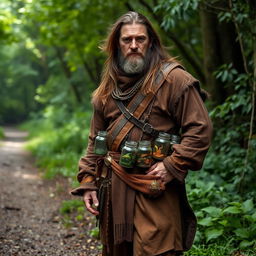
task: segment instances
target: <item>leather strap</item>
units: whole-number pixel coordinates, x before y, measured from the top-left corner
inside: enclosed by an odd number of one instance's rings
[[[116,103],[119,109],[128,121],[133,123],[133,124],[139,128],[144,132],[154,137],[157,137],[159,133],[160,132],[155,129],[154,129],[152,125],[148,123],[143,122],[143,121],[136,118],[125,106],[121,100],[115,100]]]
[[[115,138],[114,139],[111,148],[112,151],[118,151],[118,149],[120,145],[125,137],[133,127],[134,125],[134,124],[130,122],[122,115],[123,118],[122,119],[120,123],[118,123],[115,125],[119,131],[119,132]],[[147,97],[144,98],[140,104],[139,103],[137,108],[133,113],[135,117],[139,119],[142,115],[148,106],[152,99],[153,99],[154,95],[153,93],[149,93]]]
[[[152,100],[154,98],[155,94],[161,86],[165,80],[168,74],[174,69],[178,67],[184,69],[180,64],[176,63],[165,63],[159,71],[156,77],[154,88],[155,86],[154,92],[149,93],[146,95],[144,95],[139,91],[127,106],[127,110],[135,119],[139,120],[139,119],[147,108],[149,104]],[[108,133],[108,144],[109,148],[113,151],[117,151],[120,145],[125,137],[134,126],[135,124],[131,122],[131,118],[126,118],[130,116],[122,113],[118,119],[117,119],[115,124],[112,128]],[[146,124],[141,128],[144,128],[143,131],[148,133],[152,132],[154,128],[150,124]]]
[[[128,121],[123,115],[120,115],[115,124],[112,128],[108,133],[108,146],[111,150],[114,141],[118,135],[121,131]],[[145,97],[142,93],[138,93],[129,104],[128,107],[129,110],[132,114],[136,110]],[[112,150],[114,150],[113,148]]]

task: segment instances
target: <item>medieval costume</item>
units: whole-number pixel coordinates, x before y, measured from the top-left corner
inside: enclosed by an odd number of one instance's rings
[[[189,170],[199,170],[202,166],[203,161],[209,147],[212,130],[212,126],[202,99],[202,93],[199,86],[199,82],[178,65],[166,72],[166,62],[158,72],[161,82],[158,81],[158,89],[152,93],[152,97],[138,118],[149,124],[157,130],[171,134],[181,134],[181,143],[173,145],[173,152],[163,160],[164,166],[175,178],[165,186],[165,190],[158,195],[153,197],[139,191],[128,185],[111,167],[116,166],[122,145],[126,139],[135,141],[146,140],[152,141],[156,139],[126,120],[130,127],[128,133],[120,137],[122,130],[116,135],[119,139],[111,138],[113,128],[126,119],[116,104],[113,94],[109,96],[105,104],[99,100],[94,100],[94,111],[91,123],[88,146],[86,155],[80,159],[78,178],[80,186],[71,192],[75,195],[83,195],[85,190],[98,190],[95,178],[96,166],[101,171],[106,167],[108,174],[104,176],[109,179],[110,187],[104,195],[103,206],[101,206],[101,237],[104,248],[103,255],[132,255],[136,256],[171,255],[166,252],[181,252],[187,250],[191,247],[196,232],[196,218],[187,201],[185,186],[185,178]],[[99,155],[95,155],[93,150],[95,138],[98,132],[104,130],[108,132],[108,145],[110,153],[115,164],[107,166]],[[126,77],[120,74],[118,81],[118,85],[124,93],[143,77],[139,76]],[[127,174],[146,174],[145,168],[126,169]],[[133,100],[139,92],[135,92],[131,99],[124,100],[124,106],[132,108]],[[144,104],[142,100],[138,107]],[[136,109],[132,112],[136,115]]]

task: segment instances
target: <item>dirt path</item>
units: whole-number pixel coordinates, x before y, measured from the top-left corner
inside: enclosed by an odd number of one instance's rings
[[[82,256],[91,256],[98,255],[97,242],[88,235],[88,227],[92,221],[90,216],[85,215],[84,225],[73,225],[68,229],[63,226],[61,222],[62,217],[59,213],[59,207],[63,199],[75,199],[68,194],[68,187],[63,179],[51,181],[43,180],[34,165],[34,161],[30,154],[23,149],[24,144],[27,134],[16,129],[12,128],[5,128],[5,140],[0,142],[0,256],[14,256],[18,255],[27,256],[33,255],[48,256],[52,255],[61,256],[73,256],[77,255]]]

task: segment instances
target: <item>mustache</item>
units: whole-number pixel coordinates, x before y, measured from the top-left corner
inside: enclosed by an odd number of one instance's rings
[[[131,52],[129,53],[128,53],[126,57],[123,56],[124,59],[128,58],[127,57],[136,55],[142,57],[144,60],[144,55],[142,53],[138,52]]]

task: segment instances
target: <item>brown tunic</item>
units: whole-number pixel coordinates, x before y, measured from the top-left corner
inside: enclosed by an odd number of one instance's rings
[[[167,76],[164,83],[156,94],[149,117],[147,115],[149,111],[146,110],[142,118],[145,119],[157,130],[173,134],[181,131],[181,143],[174,145],[172,154],[164,159],[163,162],[166,168],[175,178],[173,181],[168,184],[165,193],[157,198],[151,199],[137,192],[135,201],[134,224],[135,229],[134,236],[134,255],[138,256],[143,255],[157,255],[170,250],[180,251],[189,249],[191,247],[195,232],[195,227],[196,221],[193,213],[187,202],[184,181],[187,174],[188,170],[198,170],[202,167],[203,161],[209,147],[212,130],[212,126],[207,111],[199,94],[199,82],[188,73],[180,68],[176,68]],[[73,194],[82,194],[85,189],[94,189],[96,188],[91,178],[95,170],[95,162],[97,157],[93,152],[94,140],[99,130],[110,130],[116,120],[121,114],[113,99],[110,97],[104,105],[99,101],[94,103],[94,112],[92,120],[88,146],[86,155],[82,157],[79,163],[79,170],[78,179],[81,184],[80,187],[74,190]],[[143,134],[139,128],[133,127],[129,135],[129,139],[134,140],[146,139],[151,140],[150,136]]]

